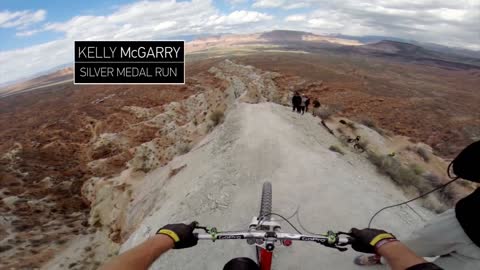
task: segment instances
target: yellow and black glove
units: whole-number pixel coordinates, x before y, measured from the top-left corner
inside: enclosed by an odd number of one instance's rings
[[[190,225],[184,224],[170,224],[166,225],[158,230],[156,234],[163,234],[169,236],[174,242],[174,249],[179,249],[188,248],[196,245],[198,241],[197,237],[194,236],[193,231],[196,225],[196,222],[192,222]]]
[[[373,229],[368,229],[370,228],[360,230],[355,228],[351,228],[350,235],[354,238],[354,242],[352,244],[352,248],[358,252],[369,253],[376,253],[376,250],[382,245],[388,242],[397,241],[395,236],[383,230]]]

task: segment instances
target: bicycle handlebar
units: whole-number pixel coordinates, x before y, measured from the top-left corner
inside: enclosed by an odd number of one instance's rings
[[[295,234],[289,233],[276,233],[270,236],[267,236],[268,232],[259,231],[257,232],[224,232],[215,234],[201,233],[194,233],[198,240],[213,240],[211,241],[220,240],[227,240],[250,239],[259,239],[274,238],[280,240],[294,240],[303,241],[324,242],[328,242],[329,238],[328,236],[316,235]],[[338,237],[337,244],[342,244],[346,245],[351,244],[353,238],[349,237]]]
[[[338,236],[337,234],[319,235],[313,235],[297,234],[276,232],[254,231],[240,231],[238,232],[225,232],[209,234],[210,233],[194,233],[198,240],[209,240],[213,241],[220,240],[243,240],[248,239],[268,241],[278,241],[288,240],[299,241],[309,241],[318,243],[331,248],[336,248],[342,251],[347,250],[345,249],[339,248],[345,246],[352,244],[354,239],[352,237],[344,236]]]

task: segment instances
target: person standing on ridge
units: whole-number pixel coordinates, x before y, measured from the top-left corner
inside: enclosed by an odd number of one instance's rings
[[[313,104],[313,106],[312,115],[315,116],[319,115],[319,111],[321,106],[320,102],[316,99],[317,100],[314,100],[312,104]]]
[[[304,96],[306,97],[305,106],[305,112],[308,112],[308,107],[310,103],[310,98],[308,96]]]
[[[298,111],[296,112],[300,113],[300,107],[302,99],[302,98],[298,92],[297,91],[294,94],[293,98],[292,96],[292,111]]]
[[[304,114],[305,110],[305,109],[307,98],[305,95],[302,95],[301,97],[300,110],[302,115]]]

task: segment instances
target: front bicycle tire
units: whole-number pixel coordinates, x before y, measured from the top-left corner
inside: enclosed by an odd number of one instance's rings
[[[270,216],[272,209],[272,186],[270,182],[263,182],[261,201],[260,207],[259,218],[264,218],[262,219],[266,221],[270,220]]]
[[[262,218],[263,221],[269,221],[271,217],[272,205],[272,184],[269,182],[263,182],[262,192],[260,206],[259,217],[257,218]],[[261,270],[267,269],[271,269],[272,253],[267,251],[260,247],[256,246],[256,252],[257,262]]]

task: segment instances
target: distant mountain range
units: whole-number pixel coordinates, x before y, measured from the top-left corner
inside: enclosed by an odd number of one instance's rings
[[[16,80],[5,82],[0,84],[0,88],[5,88],[12,85],[30,80],[37,78],[54,73],[56,72],[73,66],[73,62],[62,64],[46,70],[41,71],[36,73]]]
[[[459,53],[451,53],[439,50],[434,50],[409,43],[389,40],[382,40],[382,41],[354,47],[343,47],[338,49],[339,51],[358,54],[366,54],[374,56],[394,58],[403,60],[430,63],[447,68],[459,68],[463,69],[476,68],[480,69],[480,58],[465,56]]]
[[[419,42],[414,40],[410,40],[399,38],[387,36],[356,36],[337,34],[330,35],[331,36],[339,38],[349,39],[356,40],[365,44],[370,43],[375,43],[386,40],[400,42],[404,43],[408,43],[444,53],[455,54],[459,56],[469,57],[476,58],[480,58],[480,51],[470,50],[461,48],[451,47],[446,46],[438,44],[425,42]]]

